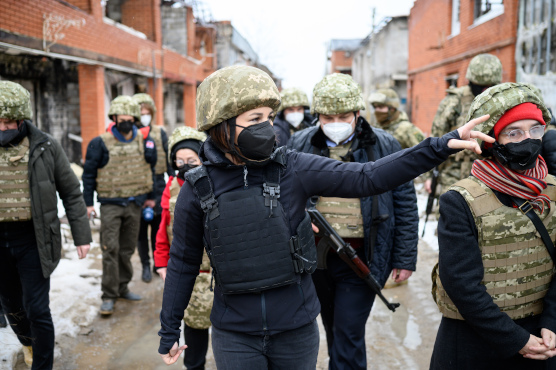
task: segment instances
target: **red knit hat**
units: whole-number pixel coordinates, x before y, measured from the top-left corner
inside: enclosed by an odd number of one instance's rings
[[[544,125],[547,125],[544,121],[542,112],[534,103],[527,102],[518,105],[510,109],[504,113],[495,125],[493,129],[496,141],[498,139],[499,133],[507,126],[512,123],[520,120],[529,119],[535,120]]]

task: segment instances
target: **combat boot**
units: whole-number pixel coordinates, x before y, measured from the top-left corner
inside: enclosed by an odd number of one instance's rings
[[[101,305],[100,310],[100,314],[104,316],[108,316],[114,313],[114,305],[115,301],[112,299],[103,299],[103,303]]]
[[[152,276],[149,265],[144,265],[143,267],[142,276],[142,280],[147,283],[151,282],[152,278]]]

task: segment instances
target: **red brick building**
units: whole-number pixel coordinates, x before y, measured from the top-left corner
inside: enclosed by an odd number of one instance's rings
[[[362,39],[334,39],[329,42],[328,49],[328,65],[326,73],[343,73],[351,75],[352,73],[352,65],[354,52],[358,49],[361,43]]]
[[[484,0],[416,0],[410,12],[409,21],[408,88],[408,110],[414,123],[426,133],[430,133],[431,125],[439,103],[445,97],[447,88],[451,85],[462,86],[468,83],[465,74],[470,60],[479,53],[489,53],[499,57],[503,66],[503,82],[515,81],[516,72],[515,49],[518,20],[518,1]]]
[[[215,39],[215,29],[196,24],[190,7],[177,8],[163,5],[160,0],[111,0],[102,4],[101,0],[1,0],[0,5],[0,79],[8,79],[21,83],[31,91],[35,110],[34,121],[42,129],[54,135],[63,145],[72,161],[81,159],[90,140],[104,131],[108,120],[106,114],[110,100],[119,94],[131,95],[138,92],[147,92],[153,97],[158,108],[156,118],[157,124],[168,124],[168,117],[195,127],[195,104],[196,86],[217,67],[212,47]],[[182,109],[178,115],[165,109],[168,104],[176,110]]]

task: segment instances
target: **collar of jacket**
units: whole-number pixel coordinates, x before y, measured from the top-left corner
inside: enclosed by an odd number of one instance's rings
[[[375,144],[377,139],[376,135],[373,130],[369,124],[361,115],[358,119],[355,131],[356,131],[356,137],[353,138],[359,140],[358,148],[366,148]],[[311,145],[321,150],[328,148],[327,141],[326,143],[327,138],[323,131],[320,125],[318,129],[315,133],[311,139]]]

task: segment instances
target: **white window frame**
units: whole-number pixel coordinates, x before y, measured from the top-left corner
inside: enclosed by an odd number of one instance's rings
[[[459,14],[460,16],[460,0],[452,0],[452,7],[451,28],[451,36],[455,36],[460,34],[461,25],[461,21],[458,16]]]
[[[505,8],[504,4],[502,4],[501,8],[493,11],[490,11],[479,17],[475,19],[471,27],[469,28],[471,28],[484,23],[503,14],[504,14]]]

